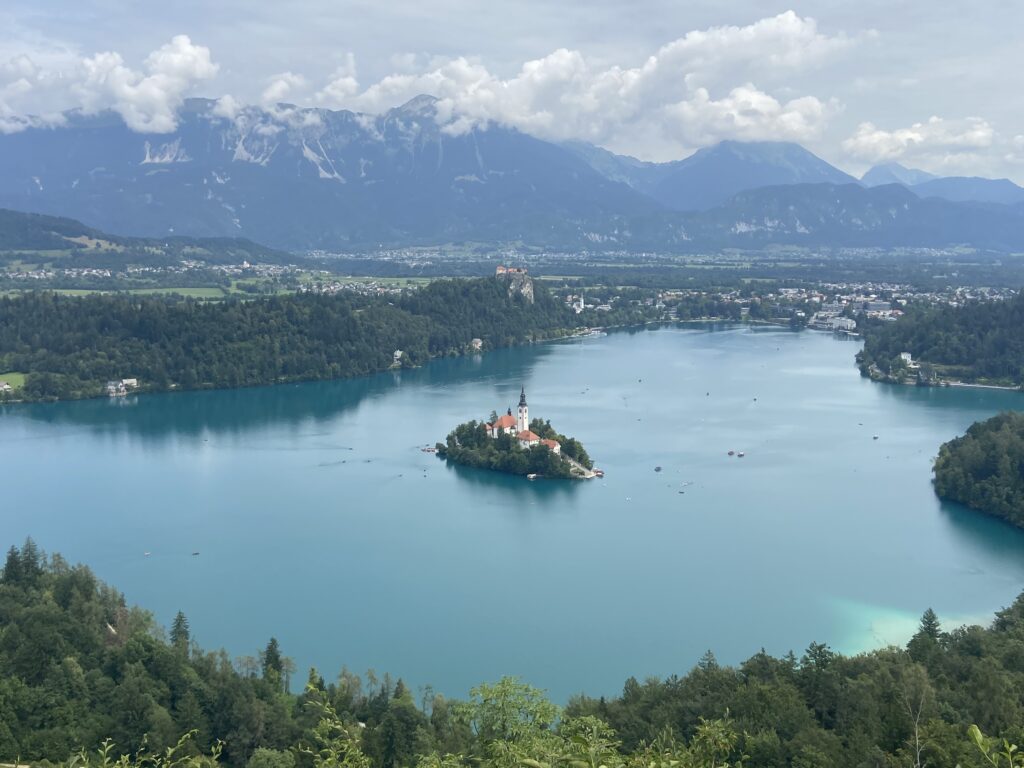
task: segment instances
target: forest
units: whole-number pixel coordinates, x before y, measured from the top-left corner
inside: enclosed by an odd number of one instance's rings
[[[846,657],[815,641],[800,655],[772,656],[762,651],[736,666],[721,665],[710,651],[697,661],[679,659],[680,672],[662,679],[628,680],[617,697],[576,696],[563,707],[548,700],[542,691],[512,677],[479,685],[464,699],[451,699],[424,687],[414,692],[401,678],[356,675],[347,670],[330,679],[314,668],[300,677],[276,638],[260,642],[261,652],[233,660],[223,651],[203,651],[182,611],[166,629],[83,566],[46,553],[30,540],[8,551],[0,578],[0,761],[114,767],[118,756],[129,755],[120,768],[226,765],[230,768],[600,768],[706,768],[727,766],[821,768],[832,766],[990,766],[981,750],[998,746],[970,728],[1020,744],[1024,728],[1024,596],[996,615],[991,625],[944,629],[929,609],[907,645]],[[608,614],[606,621],[635,621],[643,633],[642,617]]]
[[[920,363],[923,382],[946,377],[969,382],[981,382],[1019,386],[1024,382],[1024,294],[1018,294],[1013,300],[969,303],[961,307],[943,306],[911,306],[897,322],[867,323],[864,331],[865,345],[857,360],[862,372],[868,374],[873,366],[884,376],[900,381],[909,371],[900,358],[901,353],[908,352]]]
[[[569,479],[577,476],[569,463],[544,445],[536,445],[525,448],[521,447],[513,435],[501,433],[498,438],[492,438],[487,434],[485,422],[471,421],[457,426],[447,437],[445,442],[436,444],[438,456],[454,463],[475,468],[486,469],[522,476],[533,474],[551,479]],[[547,420],[533,419],[530,423],[530,430],[543,439],[559,441],[561,453],[589,469],[594,467],[590,457],[578,440],[558,433]],[[491,414],[491,423],[497,420],[497,414]]]
[[[110,295],[66,297],[40,291],[0,299],[0,375],[9,370],[27,375],[21,391],[0,395],[23,400],[50,400],[101,396],[106,381],[136,377],[143,391],[235,387],[321,379],[343,378],[383,371],[395,365],[394,352],[401,349],[400,366],[417,366],[437,356],[460,354],[470,349],[472,339],[480,338],[486,350],[556,337],[579,324],[579,319],[537,282],[532,303],[495,277],[466,280],[440,280],[400,297],[291,295],[206,302],[181,297]]]
[[[1017,412],[1006,412],[972,425],[965,434],[942,445],[934,466],[934,487],[939,496],[1001,518],[1019,527],[1024,527],[1024,414]]]

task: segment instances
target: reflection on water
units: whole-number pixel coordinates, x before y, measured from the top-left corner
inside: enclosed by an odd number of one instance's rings
[[[445,387],[456,381],[463,385],[488,380],[517,382],[529,380],[529,370],[552,351],[549,345],[539,345],[530,349],[530,355],[515,354],[523,350],[500,350],[489,354],[486,367],[481,356],[442,359],[421,368],[390,372],[347,380],[312,382],[240,389],[166,393],[44,404],[19,404],[0,407],[0,418],[25,418],[52,425],[82,427],[98,433],[129,433],[149,442],[158,442],[171,436],[238,435],[275,426],[300,426],[312,430],[322,427],[344,413],[358,408],[364,400],[385,396],[403,387],[422,388]]]
[[[1021,551],[1020,546],[1021,530],[1005,521],[976,511],[954,502],[939,500],[939,506],[942,520],[948,524],[951,530],[963,547],[970,547],[981,559],[981,564],[966,571],[976,575],[982,573],[985,561],[1019,557]]]
[[[559,500],[580,490],[583,486],[583,481],[546,480],[542,478],[532,481],[525,481],[520,477],[507,475],[496,472],[484,471],[446,462],[440,459],[436,459],[439,465],[445,467],[462,484],[488,494],[493,494],[496,501],[514,494],[517,501],[515,508],[518,513],[527,514],[535,510],[545,512],[557,507]]]

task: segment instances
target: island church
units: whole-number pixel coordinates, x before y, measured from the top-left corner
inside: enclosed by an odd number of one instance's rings
[[[492,424],[485,424],[487,431],[491,438],[497,439],[502,433],[512,435],[518,440],[520,447],[527,448],[536,445],[544,445],[556,454],[560,454],[560,445],[557,441],[549,439],[543,439],[529,429],[529,414],[524,387],[521,394],[516,416],[512,414],[511,408],[508,409],[506,414],[501,416]]]

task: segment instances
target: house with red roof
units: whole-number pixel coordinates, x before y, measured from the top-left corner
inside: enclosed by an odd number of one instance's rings
[[[502,434],[516,434],[518,431],[516,417],[512,415],[510,408],[506,414],[501,416],[492,424],[487,424],[486,427],[490,436],[495,439]]]
[[[537,434],[529,430],[525,430],[518,433],[516,437],[519,442],[521,448],[527,448],[540,443],[541,439]]]

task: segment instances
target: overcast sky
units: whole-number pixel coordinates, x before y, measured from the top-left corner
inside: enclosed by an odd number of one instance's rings
[[[116,109],[135,131],[172,131],[182,99],[194,95],[221,98],[225,115],[245,104],[289,103],[377,112],[425,92],[441,97],[440,116],[453,132],[493,120],[551,139],[581,139],[647,160],[676,159],[724,138],[794,140],[855,174],[886,159],[944,174],[1006,176],[1024,183],[1024,3],[1019,0],[813,0],[776,3],[759,0],[658,0],[563,2],[484,0],[216,0],[3,0],[0,14],[0,132],[60,123],[59,112],[68,108]]]

